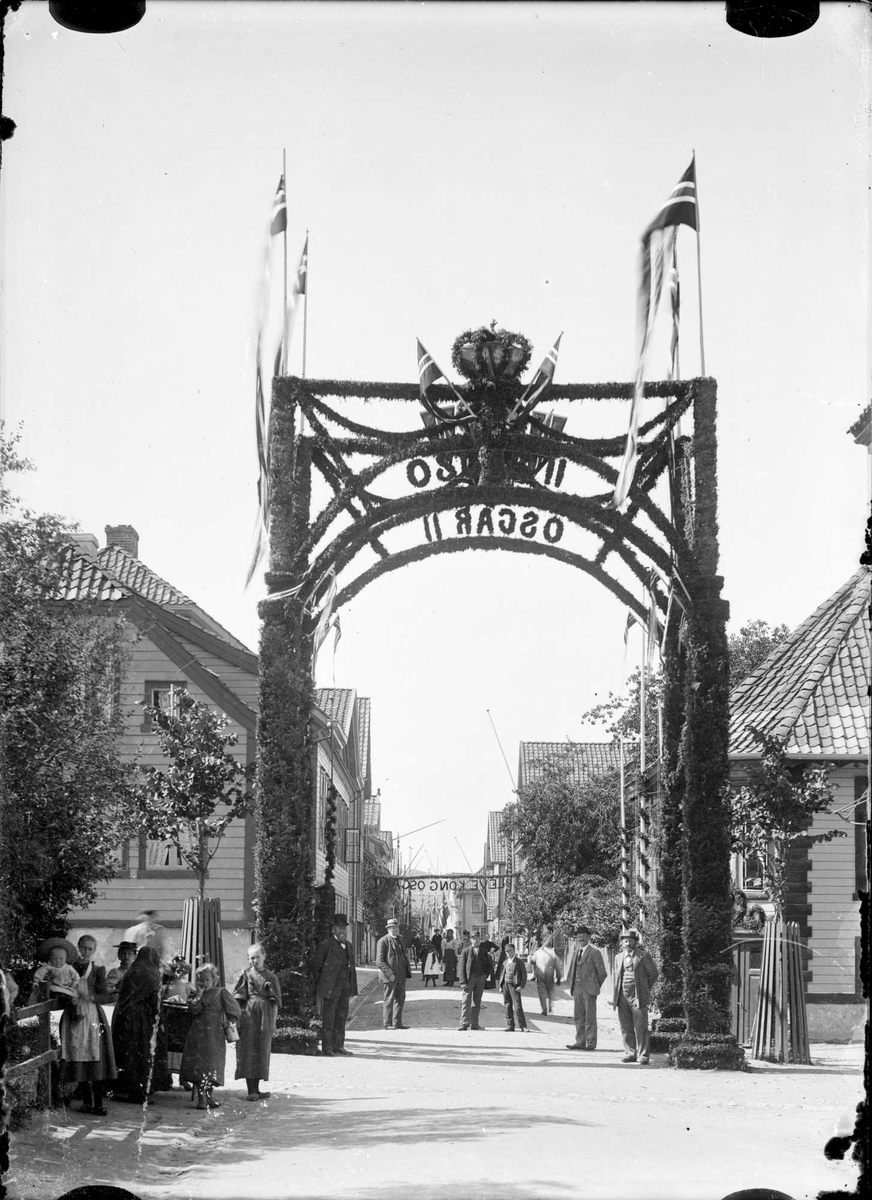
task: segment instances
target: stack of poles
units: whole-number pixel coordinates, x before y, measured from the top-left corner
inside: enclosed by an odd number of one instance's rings
[[[760,989],[753,1038],[753,1058],[779,1062],[810,1063],[803,979],[803,964],[798,924],[778,917],[767,922],[764,931]]]

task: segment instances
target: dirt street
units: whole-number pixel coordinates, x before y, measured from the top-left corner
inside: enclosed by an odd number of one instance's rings
[[[676,1072],[655,1055],[650,1066],[623,1065],[616,1021],[601,998],[599,1049],[581,1054],[564,1048],[574,1035],[565,992],[550,1016],[541,1017],[533,988],[524,997],[531,1033],[506,1033],[499,996],[485,992],[484,1032],[458,1032],[459,988],[423,989],[419,975],[410,983],[405,1031],[383,1031],[378,987],[365,992],[348,1031],[351,1058],[274,1056],[269,1101],[250,1105],[233,1076],[232,1048],[221,1109],[198,1113],[181,1090],[159,1094],[143,1122],[140,1110],[110,1101],[107,1119],[54,1110],[14,1137],[12,1169],[6,1180],[11,1200],[56,1200],[64,1191],[85,1183],[112,1182],[145,1200],[269,1200],[294,1197],[309,1200],[423,1200],[450,1195],[488,1200],[717,1200],[731,1191],[755,1186],[779,1189],[800,1200],[826,1189],[853,1189],[855,1174],[850,1164],[827,1161],[822,1149],[837,1127],[849,1126],[862,1090],[862,1046],[813,1046],[814,1067],[757,1066],[745,1074]]]

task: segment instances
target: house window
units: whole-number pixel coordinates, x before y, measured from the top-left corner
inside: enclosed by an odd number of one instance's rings
[[[329,776],[324,768],[319,768],[318,783],[316,820],[318,849],[324,850],[326,846],[326,833],[327,803],[330,780]]]
[[[751,853],[740,859],[742,875],[742,891],[761,891],[765,890],[763,870],[763,865],[758,855]]]
[[[145,704],[149,707],[158,709],[175,717],[179,716],[179,698],[182,693],[187,691],[187,685],[180,681],[160,681],[148,680],[145,685]],[[149,732],[152,728],[151,721],[147,714],[140,730]]]
[[[482,911],[482,903],[481,896],[477,893],[472,896],[472,912],[479,915]]]
[[[179,848],[174,842],[164,839],[153,839],[143,838],[140,848],[140,859],[141,869],[148,871],[166,871],[184,873],[191,873],[191,868],[183,859]],[[186,849],[193,846],[193,835],[183,833],[181,840]]]
[[[859,899],[859,893],[868,891],[867,864],[867,831],[866,824],[868,820],[868,784],[865,776],[855,776],[855,795],[854,818],[856,895],[855,899]]]

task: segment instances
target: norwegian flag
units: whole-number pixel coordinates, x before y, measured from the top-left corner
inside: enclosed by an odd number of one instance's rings
[[[472,415],[466,402],[447,378],[418,338],[417,345],[420,401],[427,412],[438,421],[452,423],[469,419]],[[459,408],[448,410],[442,409],[429,395],[429,388],[440,379],[444,380],[456,399]],[[463,415],[459,415],[462,408],[466,410]]]
[[[283,358],[284,337],[281,286],[279,239],[287,230],[287,211],[284,174],[279,181],[272,207],[265,255],[260,314],[256,351],[256,391],[255,418],[258,465],[258,519],[254,539],[254,548],[245,581],[247,587],[265,553],[268,539],[270,509],[269,478],[269,401],[272,377],[280,371]]]
[[[614,492],[606,507],[620,511],[626,504],[638,461],[638,429],[641,401],[644,395],[644,382],[647,351],[669,265],[675,270],[675,290],[673,294],[673,347],[671,359],[673,370],[677,359],[677,290],[676,241],[678,225],[684,224],[695,230],[699,228],[694,157],[666,202],[646,228],[642,236],[639,255],[637,307],[637,327],[638,355],[627,441]]]
[[[562,336],[561,332],[532,379],[518,400],[509,416],[509,420],[518,420],[530,412],[543,396],[552,383],[556,369],[559,347]]]
[[[288,306],[284,344],[284,358],[285,364],[297,316],[301,305],[301,297],[305,298],[307,294],[308,256],[308,246],[309,238],[307,234],[290,293],[288,299]]]

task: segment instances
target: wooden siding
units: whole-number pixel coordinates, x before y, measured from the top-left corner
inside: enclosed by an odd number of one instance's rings
[[[810,833],[815,834],[839,828],[849,835],[826,842],[812,844],[809,849],[811,868],[809,873],[811,913],[809,919],[811,930],[809,945],[812,951],[809,996],[837,993],[851,995],[856,991],[855,939],[860,936],[859,902],[855,899],[857,889],[854,828],[836,816],[825,813],[816,815]],[[853,818],[855,770],[837,769],[832,774],[833,810],[841,810],[851,822]]]
[[[197,884],[194,872],[165,868],[160,870],[146,869],[140,858],[140,844],[135,839],[128,844],[128,872],[106,883],[98,899],[87,909],[74,910],[69,917],[74,924],[83,922],[111,926],[129,926],[138,912],[145,908],[157,909],[162,923],[169,926],[180,923],[184,899],[196,894]],[[166,763],[155,734],[144,729],[145,719],[139,703],[144,700],[147,681],[185,682],[192,697],[215,708],[214,703],[173,664],[146,636],[133,645],[131,659],[120,688],[120,705],[124,722],[123,753],[128,762],[135,759],[143,766],[162,766]],[[246,894],[246,856],[253,853],[249,822],[239,820],[230,824],[209,867],[207,894],[221,899],[223,926],[238,926],[251,924],[251,896]],[[231,752],[241,764],[245,764],[251,741],[244,727],[232,720],[227,727],[240,739]],[[235,690],[235,680],[230,681],[217,659],[214,664],[199,656],[201,664],[220,673]],[[258,677],[250,676],[256,686]]]

